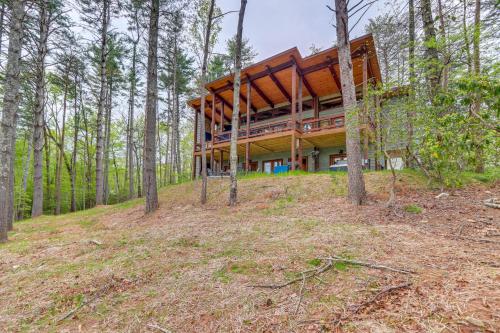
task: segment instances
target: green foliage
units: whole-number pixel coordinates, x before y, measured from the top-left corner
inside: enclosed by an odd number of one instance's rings
[[[416,214],[420,214],[422,212],[422,208],[419,206],[415,204],[412,204],[405,206],[404,209],[406,212]]]

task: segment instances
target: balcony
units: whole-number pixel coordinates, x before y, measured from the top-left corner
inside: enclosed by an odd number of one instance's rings
[[[309,118],[302,121],[296,121],[295,123],[290,119],[261,124],[257,123],[251,126],[248,135],[246,127],[243,127],[238,130],[238,140],[251,139],[263,140],[275,134],[290,132],[294,130],[300,134],[305,135],[333,129],[343,128],[345,118],[343,113],[339,115],[332,115],[316,118]],[[207,141],[206,144],[207,149],[211,148],[212,144],[215,145],[227,143],[231,141],[231,131],[226,131],[222,132],[214,133],[213,141]],[[201,151],[201,144],[197,143],[194,151]]]

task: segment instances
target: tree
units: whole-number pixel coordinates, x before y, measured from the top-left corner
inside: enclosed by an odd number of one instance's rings
[[[14,0],[10,2],[11,17],[10,24],[8,56],[3,103],[3,107],[0,138],[0,242],[7,241],[7,232],[12,225],[13,217],[13,179],[14,175],[13,164],[15,141],[16,116],[18,111],[19,103],[20,72],[21,44],[23,36],[24,1],[20,0]]]
[[[158,32],[159,10],[159,0],[151,0],[151,5],[149,29],[148,50],[147,88],[146,104],[145,111],[146,117],[144,134],[143,181],[145,196],[145,212],[150,213],[154,211],[158,208],[158,200],[156,176],[156,122],[158,97],[157,74],[158,59],[157,55],[158,49]]]
[[[205,96],[205,88],[204,88],[206,80],[207,66],[209,53],[211,37],[212,22],[213,18],[215,4],[215,0],[210,0],[207,18],[207,25],[205,31],[203,54],[201,69],[201,73],[199,85],[199,92],[201,97],[200,126],[202,132],[201,134],[202,156],[201,160],[202,186],[200,200],[202,204],[205,204],[207,200],[207,168],[206,151],[205,128],[205,105],[206,101]]]
[[[237,165],[238,163],[237,148],[239,113],[240,87],[241,83],[242,51],[242,44],[243,24],[247,0],[241,0],[238,23],[235,49],[234,53],[235,57],[235,69],[233,89],[233,106],[231,135],[230,152],[230,186],[229,205],[232,206],[236,205],[237,201]]]
[[[336,25],[338,54],[342,89],[342,98],[345,115],[346,137],[346,145],[348,169],[348,197],[352,204],[359,205],[365,200],[366,194],[361,162],[362,158],[360,143],[358,108],[356,101],[356,96],[353,76],[351,55],[349,38],[348,11],[346,0],[335,0]]]
[[[426,66],[425,74],[428,85],[428,95],[432,102],[434,102],[434,98],[439,89],[440,83],[440,63],[437,46],[436,33],[432,13],[431,0],[421,0],[420,4],[423,27],[425,37],[424,44],[424,58]]]
[[[39,19],[39,27],[37,47],[37,55],[35,64],[36,90],[34,113],[34,133],[33,137],[34,157],[34,183],[32,207],[32,217],[36,217],[43,214],[43,151],[45,139],[44,134],[45,93],[45,83],[46,57],[48,52],[47,45],[50,21],[49,16],[49,4],[48,0],[42,0],[38,3]]]

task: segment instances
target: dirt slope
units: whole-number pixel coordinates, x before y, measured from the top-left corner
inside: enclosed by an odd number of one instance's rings
[[[348,205],[343,197],[346,176],[314,175],[249,179],[240,181],[240,205],[234,209],[226,206],[227,181],[212,180],[209,185],[209,203],[205,208],[197,204],[198,182],[174,186],[160,191],[161,209],[152,216],[144,217],[140,200],[58,217],[45,217],[16,224],[9,243],[0,245],[0,331],[65,332],[162,332],[159,328],[173,332],[318,332],[325,331],[368,332],[500,332],[500,211],[483,206],[482,200],[500,195],[499,184],[476,184],[453,192],[447,197],[436,199],[437,191],[427,190],[418,175],[404,173],[398,181],[396,208],[385,208],[387,173],[371,173],[367,175],[370,203],[358,209]],[[328,262],[315,259],[333,255],[414,271],[416,274],[405,274],[336,262],[332,268],[302,283],[300,272],[324,267]],[[258,288],[251,285],[277,284],[297,278],[298,282],[280,289]],[[406,287],[392,290],[387,288],[402,285]]]

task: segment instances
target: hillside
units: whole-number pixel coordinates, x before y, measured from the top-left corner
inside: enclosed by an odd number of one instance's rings
[[[427,189],[426,184],[417,174],[404,172],[397,180],[397,205],[391,209],[386,208],[388,173],[367,173],[370,202],[357,210],[344,200],[346,176],[322,174],[281,177],[259,177],[243,179],[239,182],[239,204],[235,209],[227,207],[227,180],[211,180],[209,184],[209,202],[204,208],[198,204],[198,182],[167,187],[160,191],[160,209],[153,215],[144,218],[141,200],[55,217],[49,216],[17,223],[8,243],[0,245],[0,327],[9,332],[28,331],[97,332],[316,332],[332,330],[386,332],[488,331],[498,331],[500,300],[499,280],[500,244],[500,210],[483,206],[483,199],[500,196],[499,184],[474,182],[439,199],[439,191]],[[409,274],[337,261],[320,260],[333,255],[414,272]],[[257,285],[280,284],[294,279],[298,281],[282,288],[265,288]],[[318,273],[315,277],[304,279],[303,271]]]

